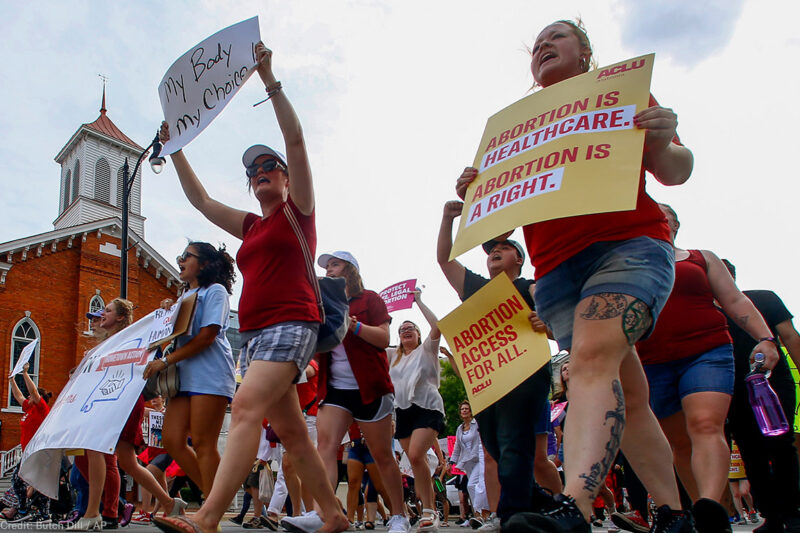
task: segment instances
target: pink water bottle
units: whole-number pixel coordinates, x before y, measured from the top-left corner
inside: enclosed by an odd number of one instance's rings
[[[789,426],[785,414],[776,394],[768,382],[766,374],[761,371],[765,358],[763,353],[755,353],[754,369],[745,378],[751,405],[758,425],[762,433],[766,436],[776,436],[788,432]]]

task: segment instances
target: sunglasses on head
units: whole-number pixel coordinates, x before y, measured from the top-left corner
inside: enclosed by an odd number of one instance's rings
[[[270,172],[276,168],[278,168],[286,173],[286,168],[283,164],[278,161],[274,159],[270,159],[260,164],[252,165],[246,168],[246,174],[249,179],[257,175],[260,169],[262,169],[266,172]]]

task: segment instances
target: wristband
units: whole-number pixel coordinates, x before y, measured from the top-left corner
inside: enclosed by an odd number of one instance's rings
[[[267,98],[258,102],[255,104],[253,104],[253,108],[269,100],[281,90],[282,86],[280,81],[276,81],[274,84],[266,86]]]
[[[355,327],[354,330],[354,335],[358,337],[362,326],[362,324],[361,322],[357,322]]]
[[[167,355],[164,355],[162,359],[163,362],[165,366],[165,368],[169,366],[169,362],[167,358]]]
[[[776,349],[780,349],[780,346],[778,340],[774,337],[764,337],[759,339],[759,343],[762,342],[767,341],[772,343],[775,345]]]

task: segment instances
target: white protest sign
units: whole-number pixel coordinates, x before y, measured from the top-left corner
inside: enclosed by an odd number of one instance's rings
[[[408,309],[412,307],[414,299],[413,291],[416,289],[416,279],[411,279],[396,283],[386,288],[379,293],[380,297],[384,300],[389,313],[399,310]]]
[[[148,432],[146,436],[146,441],[148,446],[162,448],[162,430],[164,417],[164,413],[157,411],[150,411],[148,414],[148,420],[149,424]]]
[[[147,352],[147,341],[153,318],[152,312],[88,352],[64,388],[45,419],[23,452],[19,473],[24,480],[48,497],[57,498],[61,458],[67,449],[90,449],[105,453],[113,453],[122,430],[144,387],[143,371],[155,352]]]
[[[24,366],[30,359],[33,354],[36,347],[38,343],[38,337],[24,347],[20,355],[17,363],[9,377],[16,375],[22,372]]]
[[[178,315],[182,300],[182,297],[168,309],[156,309],[152,314],[153,316],[150,330],[146,344],[149,345],[167,338],[173,333],[175,325],[175,320]]]
[[[256,61],[255,46],[260,39],[258,17],[254,17],[223,29],[193,47],[172,64],[161,81],[158,90],[163,112],[170,131],[170,139],[163,147],[163,154],[171,154],[184,147],[204,130],[233,98],[240,88],[255,70]]]

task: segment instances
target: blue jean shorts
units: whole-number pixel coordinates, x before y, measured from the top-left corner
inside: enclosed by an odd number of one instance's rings
[[[537,280],[535,288],[536,311],[554,334],[561,350],[569,350],[572,344],[573,324],[576,307],[581,300],[594,295],[604,293],[624,294],[639,299],[647,305],[655,323],[670,294],[674,280],[674,252],[670,243],[647,237],[639,237],[628,240],[594,243],[565,261]],[[646,338],[652,330],[652,325],[642,338]]]
[[[666,418],[682,410],[681,400],[691,393],[706,392],[719,392],[732,395],[734,383],[734,364],[732,344],[724,344],[704,353],[670,362],[643,365],[650,390],[650,406],[658,419]]]
[[[294,362],[298,368],[298,372],[294,382],[296,383],[308,365],[313,355],[316,344],[319,324],[314,322],[294,321],[289,321],[266,327],[260,330],[245,343],[240,355],[240,367],[243,378],[252,361]]]

